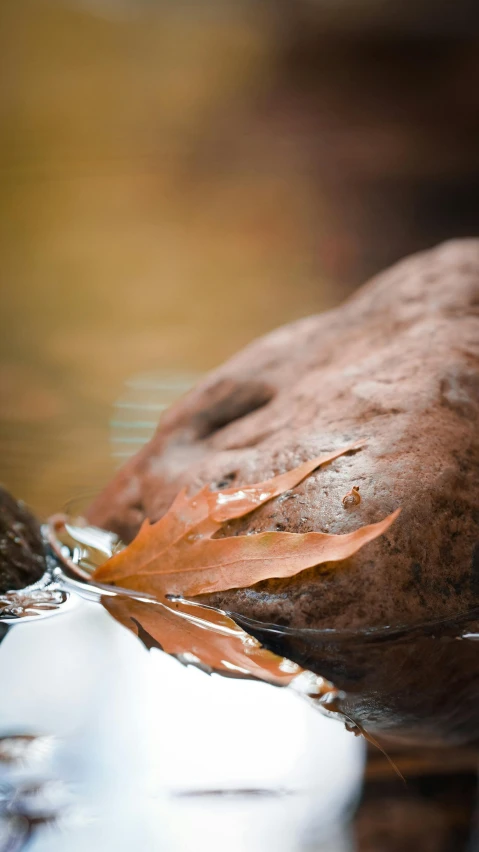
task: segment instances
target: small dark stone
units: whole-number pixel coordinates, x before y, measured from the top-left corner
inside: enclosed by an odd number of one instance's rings
[[[45,557],[41,538],[39,524],[23,503],[15,500],[4,488],[0,487],[0,593],[23,588],[32,584],[41,578],[46,569]]]

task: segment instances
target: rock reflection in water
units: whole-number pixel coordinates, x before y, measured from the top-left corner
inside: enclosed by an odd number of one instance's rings
[[[479,657],[474,637],[477,632],[478,614],[476,610],[453,620],[399,628],[387,628],[361,632],[304,630],[296,631],[264,624],[233,614],[236,621],[272,651],[290,658],[333,682],[345,695],[336,707],[376,736],[417,745],[479,746]]]

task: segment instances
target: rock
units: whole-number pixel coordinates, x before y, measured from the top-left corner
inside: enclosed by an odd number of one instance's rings
[[[152,441],[123,469],[89,509],[88,519],[131,540],[143,518],[159,519],[183,484],[195,489],[208,482],[215,488],[257,481],[289,469],[313,456],[363,438],[364,448],[319,470],[294,490],[228,527],[227,534],[268,530],[347,532],[382,518],[400,506],[403,512],[387,533],[344,562],[311,569],[289,580],[270,580],[250,588],[209,596],[208,602],[239,615],[301,631],[306,628],[363,631],[390,626],[419,625],[426,621],[456,618],[479,603],[479,240],[454,241],[406,259],[369,282],[341,307],[276,330],[252,344],[210,375],[164,416]],[[303,637],[299,642],[283,636],[276,649],[338,682],[349,691],[360,681],[361,707],[356,718],[371,719],[371,697],[379,687],[365,658],[376,659],[370,649],[358,649],[355,665],[349,644],[346,669],[342,654]],[[436,644],[423,646],[405,647],[400,660],[383,651],[377,661],[384,686],[396,663],[410,669],[419,647],[431,662],[436,656]],[[408,710],[399,705],[400,678],[394,678],[392,716],[403,723]],[[440,650],[445,672],[453,673],[459,642]],[[360,488],[361,503],[341,501],[354,485]],[[467,642],[467,666],[478,657]],[[477,688],[470,698],[477,703]],[[456,730],[458,742],[465,733]]]
[[[216,602],[252,617],[298,627],[367,627],[455,615],[479,600],[479,240],[452,242],[408,259],[374,279],[339,309],[286,326],[255,342],[212,374],[165,415],[153,440],[120,473],[89,510],[89,519],[131,540],[144,517],[160,518],[183,483],[197,489],[205,482],[217,488],[256,481],[288,469],[309,457],[363,438],[367,446],[354,455],[340,459],[309,477],[302,485],[231,526],[231,532],[275,529],[347,532],[382,518],[400,505],[403,512],[390,531],[342,565],[312,570],[286,581],[269,581],[247,591],[229,592],[215,597]],[[342,499],[354,484],[360,486],[361,503],[343,508]]]
[[[44,552],[38,522],[23,504],[15,500],[4,488],[0,487],[0,594],[10,590],[17,590],[28,586],[39,580],[46,570]]]

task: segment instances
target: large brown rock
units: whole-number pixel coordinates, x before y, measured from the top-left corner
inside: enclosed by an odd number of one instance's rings
[[[286,529],[292,531],[321,530],[340,534],[382,518],[400,505],[403,512],[389,532],[344,563],[310,570],[290,580],[264,582],[253,589],[216,595],[217,601],[249,616],[299,627],[354,627],[404,623],[455,614],[479,601],[479,240],[451,242],[405,260],[373,280],[340,308],[281,328],[254,343],[210,375],[165,415],[153,440],[120,473],[89,510],[89,519],[131,538],[144,517],[160,518],[183,483],[194,489],[207,482],[215,488],[256,481],[288,469],[317,454],[362,438],[367,444],[358,454],[341,458],[308,478],[302,485],[231,526],[231,531]],[[344,509],[341,500],[354,484],[360,486],[361,504]]]
[[[297,630],[333,628],[360,631],[376,627],[416,625],[429,620],[456,618],[479,603],[479,240],[465,240],[445,244],[409,258],[372,280],[338,309],[285,326],[255,342],[211,374],[163,417],[154,439],[122,471],[90,508],[89,519],[131,539],[144,517],[160,518],[183,483],[195,489],[208,482],[215,488],[253,482],[291,468],[305,459],[362,438],[364,448],[321,469],[292,491],[230,526],[228,533],[268,530],[347,532],[380,519],[400,506],[402,514],[386,534],[343,563],[322,565],[287,580],[269,580],[249,589],[214,595],[207,600],[237,614]],[[381,669],[382,683],[391,679],[390,720],[404,722],[400,679],[389,677],[397,667],[413,671],[418,652],[430,661],[441,658],[444,675],[451,683],[460,643],[453,639],[445,645],[403,645],[400,658],[382,652],[377,660],[369,646],[359,649],[355,667],[345,665],[343,656],[303,636],[298,642],[287,636],[269,643],[348,689],[361,682],[361,706],[354,717],[372,721],[371,695],[379,690],[370,671]],[[342,498],[355,485],[360,487],[361,504],[343,507]],[[445,687],[444,682],[429,694],[428,715],[438,706]],[[476,644],[468,641],[465,666],[470,668],[478,657]],[[408,690],[420,693],[425,673],[416,671]],[[468,705],[467,716],[479,697],[477,685]],[[461,689],[468,690],[470,679],[465,672]],[[453,707],[443,710],[449,722]]]

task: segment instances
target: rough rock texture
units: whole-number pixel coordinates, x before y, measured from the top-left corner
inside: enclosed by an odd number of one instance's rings
[[[4,488],[0,487],[0,594],[6,591],[20,589],[32,584],[42,576],[46,569],[45,560],[38,522],[21,502],[17,502]]]
[[[478,628],[479,596],[479,240],[450,242],[407,259],[371,281],[339,309],[296,322],[258,340],[212,374],[165,415],[151,443],[127,465],[88,511],[91,521],[131,539],[144,517],[160,518],[183,483],[195,489],[208,482],[215,488],[258,481],[293,467],[305,459],[362,438],[366,446],[316,472],[294,490],[229,526],[227,533],[268,530],[348,532],[402,507],[401,515],[388,532],[345,562],[320,566],[288,580],[270,580],[250,588],[209,596],[207,600],[235,614],[235,618],[271,649],[330,679],[347,694],[338,708],[371,732],[417,741],[479,744],[479,657],[477,641],[455,638]],[[344,507],[342,499],[354,485],[360,487],[361,503]],[[264,622],[280,624],[290,630],[269,633]],[[409,628],[369,634],[370,629],[389,626]],[[332,628],[351,632],[346,636],[319,632]],[[424,627],[424,622],[444,619],[451,623]],[[476,609],[464,620],[461,614]]]
[[[90,519],[131,539],[144,517],[160,518],[183,483],[195,488],[206,482],[217,488],[256,481],[293,467],[304,459],[363,437],[367,445],[357,454],[339,459],[313,475],[291,493],[266,505],[243,521],[231,524],[231,532],[274,529],[346,532],[381,518],[401,505],[403,512],[389,532],[344,563],[313,569],[287,581],[268,581],[251,589],[215,595],[214,602],[251,617],[297,627],[355,627],[406,623],[456,614],[479,601],[479,240],[449,242],[431,251],[407,259],[374,279],[340,308],[281,328],[252,344],[212,374],[165,415],[152,442],[124,468],[89,510]],[[341,498],[355,485],[360,486],[361,504],[344,509]]]

